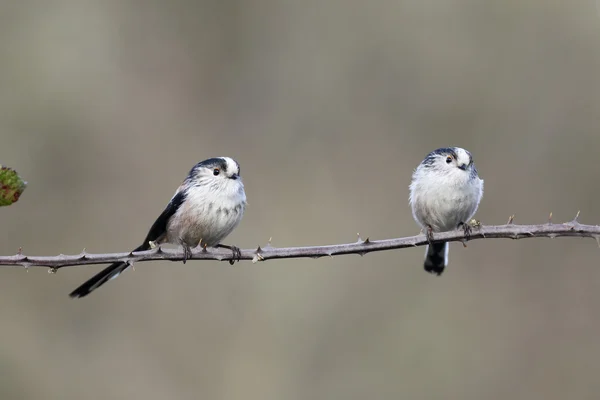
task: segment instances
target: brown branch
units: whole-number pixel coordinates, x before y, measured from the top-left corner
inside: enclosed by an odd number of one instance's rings
[[[270,245],[261,248],[241,250],[241,260],[263,261],[271,259],[292,258],[317,258],[325,256],[331,256],[351,254],[363,255],[370,252],[392,250],[426,245],[428,242],[425,236],[421,234],[416,236],[382,240],[359,239],[354,243],[320,246],[277,248]],[[9,266],[38,267],[49,267],[53,273],[61,267],[111,263],[117,261],[136,262],[158,260],[183,261],[183,252],[179,249],[164,249],[157,247],[151,250],[132,253],[90,254],[85,252],[75,255],[43,256],[27,256],[21,253],[11,256],[0,256],[0,265]],[[498,238],[517,239],[540,237],[550,238],[563,237],[586,237],[595,238],[600,247],[600,226],[586,225],[580,224],[576,217],[573,221],[562,224],[518,225],[512,224],[512,217],[506,225],[492,226],[474,225],[469,240]],[[229,260],[233,257],[231,251],[223,249],[210,249],[206,251],[196,249],[190,259],[203,260]],[[448,241],[465,241],[463,230],[460,230],[435,234],[432,243]]]

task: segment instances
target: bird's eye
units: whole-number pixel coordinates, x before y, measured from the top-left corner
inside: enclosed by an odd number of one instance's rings
[[[220,170],[219,168],[215,168],[213,171],[213,173],[215,176],[219,175],[220,171]]]
[[[453,158],[451,156],[447,156],[446,161],[448,164],[452,162]]]

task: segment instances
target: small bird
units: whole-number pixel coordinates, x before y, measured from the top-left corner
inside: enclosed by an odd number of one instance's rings
[[[233,251],[232,265],[235,258],[240,259],[240,251],[237,247],[224,245],[219,243],[234,230],[241,220],[247,204],[244,186],[240,177],[240,167],[236,161],[228,157],[219,157],[205,160],[198,163],[193,167],[162,213],[153,224],[142,244],[133,251],[144,251],[163,243],[169,243],[184,246],[184,263],[192,254],[191,248],[198,246],[227,248]],[[125,262],[115,262],[97,274],[73,291],[69,296],[75,298],[84,297],[108,281],[117,277],[130,266]]]
[[[469,237],[471,229],[469,222],[476,212],[483,194],[483,180],[479,178],[471,153],[460,147],[449,147],[435,150],[428,154],[414,172],[410,186],[410,202],[414,219],[421,227],[430,241],[433,237],[433,232],[442,232],[462,228],[465,233],[465,237]],[[448,262],[448,254],[449,242],[428,245],[425,253],[424,269],[429,273],[441,275]]]

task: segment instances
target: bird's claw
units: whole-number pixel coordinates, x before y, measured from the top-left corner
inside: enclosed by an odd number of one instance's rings
[[[229,261],[230,265],[232,265],[237,261],[239,262],[241,259],[241,250],[237,247],[232,245],[228,245],[220,244],[216,247],[224,248],[228,249],[232,251],[232,257]]]
[[[427,226],[426,231],[426,237],[429,244],[431,244],[431,242],[433,239],[433,230],[431,226]]]
[[[234,246],[230,246],[232,251],[233,255],[231,260],[229,260],[230,265],[232,265],[237,261],[239,262],[241,259],[241,251],[238,247]]]
[[[464,233],[465,239],[468,240],[469,240],[471,235],[472,229],[471,225],[468,223],[461,222],[458,226],[459,229],[462,228]]]
[[[189,246],[185,245],[183,245],[184,255],[183,259],[183,263],[185,264],[187,260],[191,258],[192,254],[191,248]]]

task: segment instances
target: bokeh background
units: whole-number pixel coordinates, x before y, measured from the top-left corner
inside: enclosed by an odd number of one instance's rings
[[[430,150],[451,144],[469,149],[487,186],[477,217],[485,224],[503,224],[512,213],[520,223],[543,223],[552,210],[556,222],[570,221],[579,209],[582,223],[599,224],[600,86],[600,17],[594,0],[561,2],[541,0],[504,1],[450,0],[360,1],[356,0],[234,1],[19,0],[0,3],[0,160],[18,171],[30,184],[18,204],[0,209],[0,254],[11,255],[22,245],[26,254],[46,255],[125,251],[137,246],[191,166],[202,159],[226,154],[239,160],[250,204],[242,224],[226,241],[244,248],[265,244],[271,236],[275,247],[354,242],[357,232],[376,240],[418,234],[408,206],[408,186],[413,169]],[[66,294],[104,266],[66,268],[51,276],[45,268],[2,268],[0,282],[0,398],[7,399],[573,399],[598,398],[600,358],[600,250],[592,239],[483,240],[451,245],[449,270],[439,279],[422,271],[423,248],[314,260],[278,260],[259,264],[144,262],[84,300],[72,300]]]

